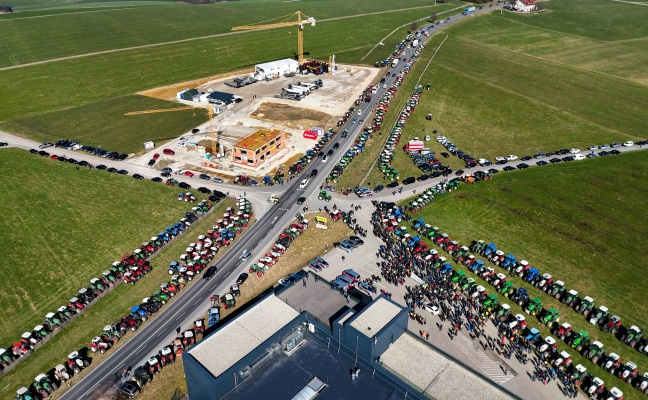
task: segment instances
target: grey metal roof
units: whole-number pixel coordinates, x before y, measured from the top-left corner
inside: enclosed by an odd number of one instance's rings
[[[382,297],[380,297],[361,312],[359,316],[352,321],[350,325],[368,337],[372,337],[388,324],[402,309],[398,306]]]
[[[225,326],[212,334],[192,348],[188,352],[214,376],[218,376],[231,367],[278,331],[284,326],[299,315],[298,312],[273,295],[266,298]]]

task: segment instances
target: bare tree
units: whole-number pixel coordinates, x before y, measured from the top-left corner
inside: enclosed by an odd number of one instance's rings
[[[435,22],[437,20],[437,16],[436,12],[433,12],[431,16],[430,17],[431,22]]]
[[[410,26],[410,30],[413,32],[417,30],[418,28],[418,24],[416,22],[412,22],[412,24]]]

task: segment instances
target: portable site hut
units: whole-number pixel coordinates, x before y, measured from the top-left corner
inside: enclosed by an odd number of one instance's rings
[[[290,59],[283,59],[260,64],[255,65],[255,75],[258,79],[273,78],[290,73],[296,73],[299,68],[299,64],[296,60]]]

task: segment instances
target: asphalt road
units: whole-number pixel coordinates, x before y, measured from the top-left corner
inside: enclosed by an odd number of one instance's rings
[[[316,157],[305,169],[300,177],[284,185],[271,187],[275,191],[286,188],[278,203],[261,215],[255,210],[258,220],[252,228],[236,242],[216,264],[219,272],[209,281],[199,280],[184,291],[173,303],[162,309],[148,325],[140,330],[124,345],[113,351],[111,355],[62,396],[61,399],[96,399],[116,381],[124,369],[130,366],[134,367],[145,361],[151,354],[155,354],[175,337],[177,326],[188,328],[198,316],[202,315],[207,307],[210,295],[217,293],[225,293],[241,271],[246,271],[251,263],[257,260],[301,208],[296,202],[300,196],[308,197],[317,192],[332,169],[346,151],[354,145],[354,139],[362,128],[363,124],[354,124],[349,121],[343,126],[338,128],[340,132],[346,128],[349,132],[347,138],[342,138],[339,133],[322,151],[326,152],[332,149],[335,143],[340,143],[340,148],[325,162]],[[386,90],[381,86],[370,102],[361,104],[358,108],[367,120],[372,116],[371,111]],[[299,189],[300,181],[309,176],[313,168],[318,170],[317,176],[310,179],[305,189]],[[239,193],[243,191],[253,193],[258,192],[260,188],[238,187],[231,188]],[[394,71],[390,68],[390,74],[385,83],[389,88],[396,78],[391,76]],[[240,257],[246,250],[252,254],[249,260],[244,262]],[[136,171],[144,176],[150,176],[150,169],[146,175],[138,170]],[[401,62],[396,69],[400,70],[405,65]],[[108,165],[108,160],[102,159],[102,163]],[[123,162],[116,162],[124,168]],[[224,185],[218,185],[221,191]],[[77,156],[82,159],[90,158]],[[203,181],[208,188],[207,181]]]

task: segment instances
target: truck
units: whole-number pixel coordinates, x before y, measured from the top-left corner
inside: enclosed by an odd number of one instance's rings
[[[468,14],[475,11],[476,8],[473,6],[466,8],[465,13],[466,14]]]
[[[303,95],[307,94],[310,92],[307,88],[297,85],[291,85],[293,84],[289,85],[288,89],[291,89],[292,91],[296,91]]]
[[[398,64],[399,63],[399,59],[397,58],[395,58],[392,62],[392,68],[395,68]]]

